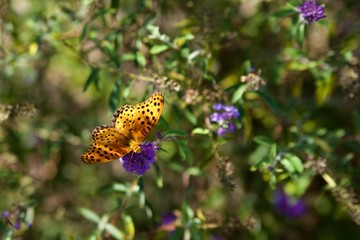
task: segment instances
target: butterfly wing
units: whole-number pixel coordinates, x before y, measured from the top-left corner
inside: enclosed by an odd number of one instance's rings
[[[120,130],[125,132],[129,132],[133,131],[133,129],[135,121],[135,114],[136,114],[135,110],[135,106],[131,105],[124,105],[114,112],[112,119],[112,125],[116,128]]]
[[[147,137],[159,119],[161,115],[163,109],[164,103],[164,95],[160,92],[155,93],[147,100],[134,106],[132,105],[126,105],[120,108],[115,112],[113,116],[112,123],[115,128],[122,130],[128,133],[129,138],[135,143],[137,143],[133,145],[140,144]]]
[[[144,141],[144,140],[150,133],[160,118],[164,105],[164,96],[161,92],[157,92],[152,95],[149,99],[143,102],[136,105],[135,108],[136,112],[135,116],[134,133],[134,138],[136,142],[140,143]]]
[[[115,128],[111,125],[103,125],[94,129],[92,133],[92,143],[90,147],[87,152],[82,154],[81,160],[86,163],[102,163],[109,162],[116,159],[120,158],[127,154],[131,151],[129,144],[129,138],[126,133],[120,130]]]

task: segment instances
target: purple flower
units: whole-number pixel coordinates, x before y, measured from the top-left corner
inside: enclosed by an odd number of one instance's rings
[[[18,230],[19,230],[21,226],[21,222],[18,221],[14,223],[13,227]]]
[[[6,210],[6,211],[3,212],[2,215],[3,218],[8,218],[10,216],[10,212]]]
[[[162,225],[165,225],[173,223],[177,218],[175,214],[173,213],[169,213],[162,215]]]
[[[303,4],[298,6],[298,9],[301,14],[302,18],[304,19],[306,23],[310,23],[320,20],[318,19],[326,18],[325,12],[323,7],[321,6],[323,5],[317,5],[316,0],[308,0],[303,3]]]
[[[275,197],[274,202],[275,206],[280,213],[286,217],[291,218],[298,218],[304,215],[306,211],[306,205],[304,199],[296,199],[289,196],[281,189],[279,189],[275,191]]]
[[[231,134],[232,133],[234,132],[236,127],[234,123],[229,123],[228,126],[228,130]]]
[[[222,110],[223,106],[221,103],[217,103],[213,105],[213,109],[216,111],[218,111]]]
[[[218,113],[214,113],[210,115],[210,121],[215,122],[219,122],[223,120],[222,116]]]
[[[162,223],[159,228],[160,229],[167,232],[167,236],[168,235],[166,239],[170,238],[170,236],[174,234],[176,228],[176,224],[177,216],[173,213],[167,213],[163,215],[162,216]]]
[[[21,228],[21,224],[24,223],[26,223],[29,228],[32,224],[33,223],[29,222],[28,223],[29,219],[27,219],[28,215],[28,207],[21,204],[17,204],[13,206],[13,207],[10,212],[7,210],[2,213],[2,217],[6,219],[6,223],[10,226],[17,230],[18,230]],[[15,222],[11,221],[15,219]]]
[[[226,134],[227,130],[225,128],[221,127],[219,127],[217,131],[218,136],[222,136]]]
[[[156,133],[156,137],[157,139],[162,140],[164,137],[162,134],[161,130],[158,130]]]
[[[139,175],[143,175],[149,168],[150,170],[150,164],[154,162],[155,161],[155,157],[156,151],[160,148],[151,142],[146,142],[148,143],[144,143],[140,144],[141,152],[139,153],[131,152],[120,159],[120,161],[126,171],[131,173],[135,173]]]
[[[209,118],[211,122],[216,122],[219,126],[217,130],[217,132],[218,136],[222,136],[226,134],[227,133],[231,133],[235,131],[235,124],[231,122],[235,119],[239,118],[240,114],[236,107],[231,105],[222,105],[221,103],[217,103],[213,105],[213,108],[216,112],[210,115]]]

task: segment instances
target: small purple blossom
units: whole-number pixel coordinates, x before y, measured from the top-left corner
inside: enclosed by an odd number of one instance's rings
[[[220,126],[217,130],[217,132],[218,136],[222,136],[226,134],[227,133],[231,133],[235,131],[235,124],[231,121],[237,118],[239,118],[240,114],[236,107],[231,105],[222,105],[221,103],[217,103],[213,105],[213,108],[216,112],[210,115],[209,118],[211,122],[215,122]]]
[[[219,122],[224,118],[218,113],[214,113],[210,115],[210,121],[215,122]]]
[[[302,18],[306,21],[305,22],[310,24],[311,23],[320,20],[318,19],[326,18],[325,12],[323,6],[321,5],[317,5],[316,0],[308,0],[303,3],[303,4],[298,6],[298,9],[301,14]]]
[[[236,127],[234,123],[229,123],[228,126],[228,130],[231,134],[232,133],[235,131]]]
[[[13,226],[15,229],[19,230],[21,226],[21,222],[18,221],[14,223]]]
[[[139,175],[143,175],[149,168],[150,170],[150,164],[154,162],[155,162],[155,157],[156,151],[160,148],[151,142],[146,142],[148,143],[144,143],[140,144],[141,152],[139,153],[131,152],[120,159],[120,161],[126,171],[131,173],[135,173]]]
[[[218,136],[222,136],[226,134],[227,130],[226,128],[220,127],[217,129],[217,132]]]
[[[279,189],[275,191],[275,196],[274,203],[276,208],[280,213],[286,217],[291,218],[298,218],[304,215],[306,211],[306,205],[304,199],[296,199],[289,196],[281,189]]]
[[[213,109],[216,111],[218,111],[222,110],[223,106],[221,103],[217,103],[213,105]]]
[[[162,225],[165,225],[173,223],[177,218],[175,214],[173,213],[169,213],[162,215]]]
[[[167,232],[168,238],[166,239],[170,238],[171,235],[174,234],[176,227],[176,223],[177,217],[174,213],[170,212],[172,213],[167,213],[163,215],[162,216],[162,223],[159,228]]]
[[[162,140],[164,137],[161,131],[162,130],[158,130],[156,133],[156,138],[160,140]]]
[[[8,218],[10,216],[10,212],[6,210],[6,211],[3,212],[2,215],[3,218]]]

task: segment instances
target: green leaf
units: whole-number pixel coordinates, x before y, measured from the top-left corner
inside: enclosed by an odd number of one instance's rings
[[[186,201],[183,201],[181,207],[181,211],[183,215],[183,216],[186,220],[187,221],[194,218],[194,212],[192,208],[190,207]]]
[[[107,14],[112,14],[116,13],[116,9],[110,8],[104,8],[99,10],[94,14],[93,18],[92,16],[92,20],[93,20],[99,17],[103,16]]]
[[[101,231],[103,231],[108,223],[108,222],[110,218],[111,217],[107,214],[106,214],[102,216],[98,224],[98,229]]]
[[[91,65],[91,70],[90,74],[87,79],[84,85],[83,89],[84,93],[88,88],[90,85],[90,84],[94,83],[97,89],[99,89],[98,85],[98,81],[99,81],[98,77],[100,70],[99,68],[93,67]]]
[[[26,215],[25,220],[27,223],[31,223],[31,224],[33,223],[35,214],[34,207],[28,207],[26,211]]]
[[[271,173],[270,172],[269,180],[269,184],[271,188],[271,189],[275,189],[276,187],[276,185],[277,183],[275,174]]]
[[[173,171],[175,171],[181,173],[184,171],[184,166],[181,164],[174,162],[170,162],[168,166],[170,170],[171,169]]]
[[[278,104],[277,103],[272,96],[267,93],[264,92],[259,90],[257,93],[264,99],[267,104],[269,104],[270,108],[271,106],[274,111],[275,111],[278,116],[281,116],[282,115],[282,111]]]
[[[150,54],[155,55],[165,51],[170,48],[169,47],[169,46],[164,44],[162,45],[157,45],[153,46],[150,50]]]
[[[186,119],[193,125],[197,125],[197,119],[194,114],[190,111],[188,110],[190,109],[185,108],[183,111],[183,113]]]
[[[151,220],[152,226],[156,226],[157,224],[157,216],[155,216],[154,211],[154,209],[151,203],[149,203],[151,202],[147,200],[145,201],[145,205],[144,209],[149,220]]]
[[[121,214],[121,218],[123,222],[127,238],[128,239],[133,239],[135,234],[135,227],[132,219],[131,216],[128,215],[123,212]]]
[[[245,75],[249,74],[250,73],[252,68],[251,66],[251,62],[248,58],[243,64],[242,69],[242,74]]]
[[[79,208],[77,209],[80,214],[85,218],[90,221],[95,222],[93,223],[98,223],[100,221],[100,217],[94,212],[91,210],[83,208]]]
[[[280,162],[287,171],[291,174],[295,172],[295,169],[291,162],[286,158],[282,158],[280,161]]]
[[[199,176],[203,175],[203,172],[197,167],[191,167],[189,168],[185,171],[185,172],[190,175],[195,176]]]
[[[161,169],[157,163],[158,162],[154,162],[153,165],[155,169],[156,175],[156,184],[158,188],[162,188],[163,186],[163,178],[161,173]]]
[[[129,188],[129,187],[124,184],[119,183],[115,183],[113,184],[112,185],[112,189],[116,192],[124,192],[124,193],[128,192]]]
[[[143,208],[145,204],[145,201],[146,197],[145,199],[144,186],[145,188],[144,183],[144,179],[141,175],[138,179],[139,193],[139,207],[142,209]]]
[[[121,77],[119,74],[116,78],[110,94],[109,99],[109,105],[111,110],[114,111],[115,111],[120,102],[121,88]]]
[[[273,140],[266,136],[263,136],[262,135],[254,137],[254,141],[259,144],[262,145],[270,146],[274,144]]]
[[[89,25],[90,24],[86,23],[83,28],[82,32],[79,38],[80,42],[84,40],[87,36],[89,31]]]
[[[272,144],[270,150],[269,154],[270,162],[273,162],[275,160],[277,153],[277,146],[276,144]]]
[[[166,131],[162,134],[164,138],[168,137],[183,136],[188,136],[187,132],[186,132],[182,130],[168,130]]]
[[[202,54],[203,54],[204,51],[201,49],[202,50],[198,49],[200,50],[196,50],[190,53],[188,57],[188,63],[192,62],[197,57]],[[207,65],[201,63],[205,62],[200,60],[199,66],[200,65],[203,67],[199,67],[203,70],[202,71],[206,72],[206,69],[203,68]]]
[[[298,44],[301,46],[303,45],[304,38],[305,32],[305,23],[300,23],[297,28],[296,35],[296,39]]]
[[[124,233],[119,229],[113,225],[108,223],[109,224],[106,224],[105,228],[108,233],[110,233],[110,235],[116,239],[120,240],[124,239]]]
[[[246,89],[246,84],[241,84],[243,85],[240,85],[234,93],[232,97],[231,103],[232,102],[234,104],[238,102],[242,97]]]
[[[134,61],[136,59],[136,55],[131,53],[128,53],[121,55],[121,60],[124,61]]]
[[[190,40],[194,39],[194,35],[190,34],[186,34],[188,35],[185,35],[178,37],[173,40],[173,42],[177,48],[179,48],[183,46]]]
[[[298,14],[295,7],[290,5],[291,4],[287,4],[286,6],[279,9],[271,14],[272,16],[280,18],[281,17],[290,16],[294,14]]]
[[[1,234],[1,240],[11,240],[15,239],[13,237],[14,229],[10,227],[8,227],[2,226],[2,223],[0,223],[0,227],[1,227],[0,229],[2,230],[1,232],[2,236]]]
[[[192,130],[191,135],[208,135],[210,132],[210,130],[206,128],[196,128]]]
[[[199,232],[193,229],[189,229],[191,237],[191,239],[196,240],[200,240],[204,238],[201,238],[200,234],[198,233]]]
[[[169,240],[179,240],[183,239],[184,231],[184,229],[182,228],[176,228],[176,230],[170,235]]]
[[[189,162],[190,163],[192,163],[192,155],[191,151],[187,145],[187,142],[182,141],[178,141],[177,139],[176,143],[178,144],[179,148],[179,153],[181,157],[182,160],[185,160]]]
[[[299,157],[293,154],[288,153],[284,155],[286,156],[286,157],[298,173],[302,173],[304,169],[303,163]]]
[[[164,117],[160,117],[159,121],[158,121],[157,125],[159,125],[163,128],[165,129],[169,129],[170,127],[169,123],[168,123]]]
[[[139,66],[144,67],[146,64],[146,59],[144,55],[142,53],[138,52],[136,54],[136,62]]]

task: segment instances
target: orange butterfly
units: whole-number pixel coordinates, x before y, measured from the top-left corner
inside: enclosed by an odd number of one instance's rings
[[[142,152],[141,151],[140,145],[150,133],[161,116],[164,104],[164,95],[160,92],[155,93],[147,100],[134,106],[132,105],[125,105],[116,110],[113,116],[111,124],[99,126],[92,131],[92,143],[87,152],[82,154],[81,160],[86,163],[105,163],[122,157],[128,154],[132,151],[136,153]]]

